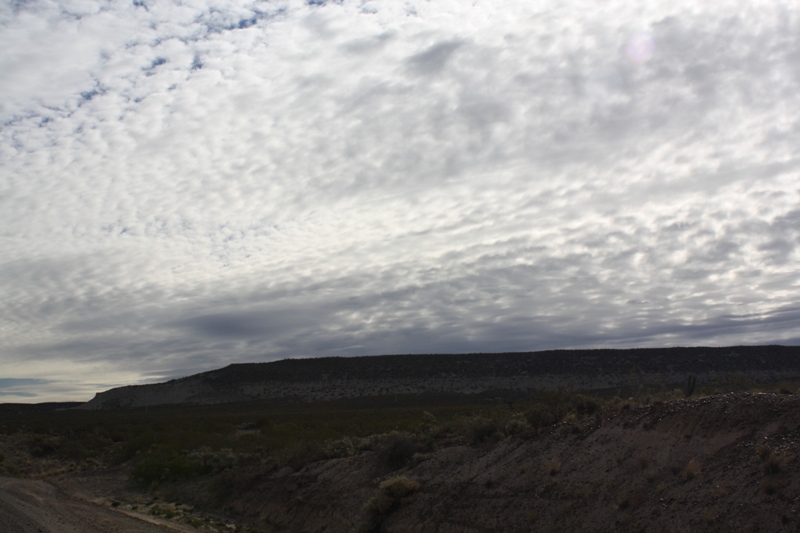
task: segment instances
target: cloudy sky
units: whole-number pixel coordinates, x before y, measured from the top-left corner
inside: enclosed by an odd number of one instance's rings
[[[555,348],[800,343],[800,5],[795,1],[721,1],[699,8],[696,1],[504,0],[14,0],[0,3],[0,401],[84,400],[113,386],[164,380],[241,362],[312,356],[534,350]]]

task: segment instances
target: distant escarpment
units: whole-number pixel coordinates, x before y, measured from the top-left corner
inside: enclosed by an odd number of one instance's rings
[[[233,364],[224,368],[158,384],[121,387],[97,394],[94,399],[82,405],[82,409],[132,408],[171,404],[215,404],[259,400],[284,400],[313,401],[401,394],[444,393],[469,394],[494,393],[520,396],[544,388],[567,386],[577,390],[593,390],[647,386],[675,387],[685,383],[688,376],[694,376],[698,384],[727,380],[771,382],[800,377],[800,346],[774,346],[759,346],[570,350],[512,353],[405,355],[291,359],[265,363]]]

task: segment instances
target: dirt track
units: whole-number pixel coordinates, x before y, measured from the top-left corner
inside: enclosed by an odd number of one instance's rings
[[[79,500],[69,496],[52,485],[43,481],[0,477],[0,531],[22,533],[158,533],[181,531],[194,531],[189,529],[177,529],[145,521],[92,503]]]

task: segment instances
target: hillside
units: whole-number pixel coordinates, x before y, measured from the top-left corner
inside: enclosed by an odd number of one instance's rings
[[[761,383],[800,377],[800,346],[736,346],[732,347],[713,347],[632,349],[562,350],[520,353],[403,355],[306,359],[290,359],[267,363],[234,364],[224,368],[158,384],[122,387],[99,393],[81,409],[113,409],[175,404],[204,405],[259,400],[291,399],[303,402],[389,395],[431,393],[452,393],[469,395],[492,392],[520,397],[539,389],[569,386],[576,390],[595,390],[644,386],[680,387],[690,375],[695,376],[699,385],[736,377]]]
[[[630,408],[605,410],[595,415],[535,428],[513,414],[507,424],[489,431],[441,437],[442,425],[422,426],[415,435],[399,435],[374,448],[354,449],[329,459],[307,459],[293,466],[270,461],[228,468],[215,475],[161,484],[153,497],[130,492],[120,479],[99,471],[52,479],[65,491],[111,506],[146,517],[170,515],[187,532],[187,523],[203,523],[180,509],[217,509],[224,514],[228,529],[266,533],[415,532],[461,533],[578,531],[600,533],[624,531],[670,532],[674,531],[751,532],[797,531],[800,527],[800,460],[800,395],[744,392],[666,401]],[[409,441],[428,448],[415,453]]]
[[[634,531],[796,531],[800,526],[800,482],[797,446],[800,435],[800,397],[745,393],[661,403],[577,422],[560,424],[538,434],[528,431],[487,446],[457,444],[417,457],[406,467],[396,471],[382,463],[378,453],[315,463],[297,472],[279,471],[253,485],[232,500],[235,512],[266,531],[321,532],[348,531],[360,524],[363,531],[512,532],[576,531],[589,532]],[[391,487],[379,485],[400,475],[414,483],[406,495],[390,496]],[[366,503],[382,494],[396,501],[384,503],[383,509]]]

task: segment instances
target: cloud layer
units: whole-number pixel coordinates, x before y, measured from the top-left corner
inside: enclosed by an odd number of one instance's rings
[[[800,9],[794,2],[725,2],[703,9],[690,2],[593,2],[577,0],[556,3],[411,1],[267,2],[137,0],[131,3],[33,0],[0,6],[0,329],[2,378],[28,379],[27,400],[84,399],[110,386],[176,377],[236,362],[310,356],[389,353],[530,350],[550,348],[800,342],[798,256],[800,240],[800,163],[795,155],[800,126]]]

